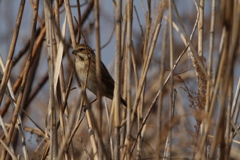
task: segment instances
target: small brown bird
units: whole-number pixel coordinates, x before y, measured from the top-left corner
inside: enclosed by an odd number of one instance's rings
[[[76,46],[75,51],[74,49],[72,53],[74,56],[75,68],[77,72],[77,75],[80,80],[84,85],[85,83],[86,77],[88,73],[88,75],[86,87],[92,92],[96,95],[97,93],[97,87],[96,66],[96,57],[94,52],[88,45],[82,44],[80,44]],[[113,99],[114,83],[114,81],[110,74],[105,66],[101,60],[101,83],[102,81],[101,87],[100,85],[102,91],[102,95],[110,99]],[[121,103],[126,106],[126,104],[125,100],[121,97]]]

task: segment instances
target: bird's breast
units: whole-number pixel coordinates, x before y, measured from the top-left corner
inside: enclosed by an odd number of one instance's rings
[[[91,67],[87,64],[89,63],[77,63],[79,64],[75,64],[75,66],[77,73],[78,77],[82,84],[85,84],[87,79],[87,88],[92,92],[95,94],[96,94],[97,83],[96,82],[96,77],[95,72],[92,71],[93,67]]]
[[[75,67],[78,77],[82,83],[84,83],[86,79],[87,73],[87,64],[82,62],[77,62],[76,64],[75,62]]]

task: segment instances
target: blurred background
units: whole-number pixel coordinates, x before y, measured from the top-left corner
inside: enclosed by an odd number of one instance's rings
[[[172,22],[176,25],[173,29],[172,38],[170,38],[169,7],[167,3],[165,8],[158,7],[166,1],[150,0],[133,0],[131,47],[132,64],[131,75],[131,107],[134,106],[140,81],[143,76],[144,65],[150,52],[150,48],[154,46],[153,54],[148,68],[140,101],[137,121],[133,122],[130,140],[131,146],[136,141],[137,145],[130,157],[125,157],[124,147],[126,147],[126,129],[121,128],[123,139],[119,148],[121,155],[121,159],[201,159],[209,154],[211,158],[230,158],[235,159],[239,158],[239,134],[233,127],[239,128],[239,111],[240,103],[238,99],[239,76],[240,76],[239,24],[235,24],[240,16],[240,2],[234,0],[227,2],[222,1],[186,0],[172,1]],[[29,159],[48,159],[50,152],[43,156],[49,143],[49,136],[46,136],[51,130],[48,120],[50,96],[48,74],[49,69],[46,36],[44,35],[40,38],[45,26],[43,1],[39,1],[36,31],[36,39],[33,47],[36,53],[32,61],[20,107],[25,111],[20,110],[19,114],[21,118]],[[13,56],[13,66],[9,78],[16,100],[21,90],[20,85],[28,57],[32,34],[33,6],[36,0],[26,0]],[[115,20],[117,3],[113,0],[99,0],[99,11],[101,59],[108,69],[114,79],[115,56],[116,46],[116,24]],[[6,65],[21,1],[0,0],[0,54],[4,65]],[[77,110],[82,121],[74,134],[70,149],[64,152],[66,159],[95,159],[93,146],[90,140],[89,125],[85,113]],[[96,36],[94,11],[94,4],[92,0],[80,0],[82,22],[81,29],[87,44],[95,50],[96,46]],[[114,149],[114,131],[111,126],[113,122],[110,117],[112,101],[104,97],[102,103],[102,125],[101,134],[104,144],[109,143]],[[71,71],[73,67],[72,47],[69,24],[67,22],[62,65],[65,89],[71,76]],[[67,100],[67,111],[63,116],[66,127],[70,123],[69,118],[74,112],[79,100],[82,96],[82,90],[74,74]],[[122,56],[121,95],[126,99],[126,85],[127,45],[123,22],[122,29],[123,44]],[[6,93],[1,102],[0,113],[6,128],[9,128],[13,115],[14,110]],[[21,137],[16,129],[12,143],[15,155],[21,155],[21,159],[26,159],[23,152]],[[66,10],[63,1],[59,0],[59,28],[61,31],[66,15]],[[69,0],[74,26],[77,31],[77,26],[74,16],[78,19],[78,10],[76,0]],[[195,49],[203,66],[209,77],[195,63],[191,55],[189,48]],[[173,72],[173,78],[163,87],[163,82],[172,71],[171,60],[173,65],[183,51],[184,53]],[[160,9],[163,9],[163,16],[160,21],[161,27],[157,37],[155,47],[153,34],[156,30],[156,24],[159,20]],[[93,115],[97,122],[99,117],[97,101],[91,105]],[[200,154],[198,151],[206,130],[205,126],[208,126],[205,147]],[[58,133],[58,144],[61,148],[62,137],[68,128],[59,128]],[[124,20],[129,0],[122,1],[122,20]],[[191,38],[192,47],[186,48],[187,44],[180,35]],[[141,136],[137,137],[141,125],[150,108],[150,113],[141,131]],[[90,101],[94,100],[96,96],[87,90],[87,96]],[[124,121],[126,114],[121,106],[121,120]],[[6,141],[2,128],[0,126],[1,140]],[[57,120],[60,116],[60,107],[56,105]],[[210,83],[211,95],[207,94],[207,83]],[[106,148],[104,149],[110,152],[110,157],[114,157],[113,150]],[[45,138],[39,131],[39,127],[45,132]],[[215,9],[215,17],[213,22],[212,9]],[[181,23],[185,26],[186,31],[185,36]],[[207,108],[212,105],[212,115]],[[29,118],[30,117],[39,126],[37,127]],[[52,9],[57,5],[52,1]],[[208,71],[210,60],[212,68]],[[225,144],[224,153],[220,152]],[[211,31],[211,22],[215,23]],[[99,149],[100,141],[96,140]],[[224,78],[226,73],[230,79]],[[157,96],[159,89],[161,98]],[[227,73],[228,65],[231,72]],[[83,37],[79,43],[84,43]],[[210,99],[209,106],[206,99]],[[204,6],[199,5],[204,1]],[[209,57],[212,49],[211,60]],[[204,12],[200,14],[202,7]],[[231,20],[227,19],[230,14]],[[199,27],[201,21],[203,26]]]

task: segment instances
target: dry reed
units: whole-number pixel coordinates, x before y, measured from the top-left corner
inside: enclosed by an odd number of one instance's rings
[[[82,1],[56,0],[51,5],[49,1],[30,0],[31,6],[28,10],[32,17],[30,37],[21,44],[16,43],[21,39],[19,33],[24,32],[22,21],[26,22],[25,7],[25,0],[18,4],[19,9],[13,31],[7,30],[12,37],[8,44],[2,41],[1,45],[9,46],[9,52],[1,50],[0,119],[0,136],[1,160],[10,159],[72,159],[92,159],[96,160],[109,159],[119,160],[142,159],[228,159],[239,159],[239,138],[240,84],[239,73],[240,5],[239,1],[220,1],[212,0],[211,3],[203,0],[195,1],[190,1],[191,10],[179,2],[171,0],[149,0],[145,1],[123,0],[109,0],[109,5],[97,0],[91,0],[81,5]],[[78,43],[86,43],[94,49],[97,57],[96,66],[99,87],[102,83],[100,66],[102,57],[112,54],[114,58],[114,65],[108,69],[114,71],[115,88],[113,101],[104,99],[99,89],[96,96],[97,102],[90,96],[85,84],[81,84],[75,75],[73,60],[70,53]],[[127,107],[120,105],[120,95],[127,101]],[[107,14],[111,5],[114,15]],[[40,14],[43,10],[44,19]],[[108,32],[109,27],[112,32]],[[37,137],[35,141],[32,137]]]

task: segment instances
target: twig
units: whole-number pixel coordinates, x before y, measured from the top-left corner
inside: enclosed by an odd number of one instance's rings
[[[6,151],[7,149],[7,151],[14,160],[18,160],[18,159],[10,150],[4,142],[0,139],[0,143],[2,144],[5,149]]]
[[[21,0],[21,2],[19,8],[18,16],[17,18],[15,27],[11,43],[8,55],[8,58],[6,64],[6,70],[7,72],[3,75],[2,81],[0,85],[0,104],[1,104],[4,92],[5,92],[5,90],[8,79],[11,72],[10,66],[11,67],[12,60],[15,48],[18,36],[18,35],[20,28],[22,17],[25,5],[25,0]],[[10,73],[8,73],[9,72],[10,72]]]
[[[70,32],[71,39],[73,48],[77,47],[76,46],[76,42],[74,32],[74,28],[72,18],[72,13],[71,13],[69,0],[64,0],[65,7],[67,16],[68,23]]]
[[[120,80],[121,70],[121,52],[122,54],[121,45],[121,35],[122,31],[121,28],[122,22],[121,18],[122,14],[122,2],[121,0],[117,0],[116,5],[116,18],[115,16],[116,24],[116,40],[115,45],[116,43],[115,50],[115,74],[114,93],[113,103],[114,111],[114,143],[115,141],[114,148],[114,152],[113,159],[118,160],[120,159],[120,131],[120,107],[120,88],[121,84]]]
[[[140,135],[144,125],[146,122],[151,112],[153,107],[159,96],[159,95],[162,91],[164,87],[165,87],[171,76],[172,72],[174,72],[175,69],[177,65],[181,59],[184,54],[187,50],[189,46],[189,44],[182,52],[179,56],[175,62],[175,64],[173,66],[173,70],[171,70],[164,82],[163,85],[158,91],[147,112],[145,117],[144,118],[142,123],[138,131],[136,139],[137,139],[139,135]],[[134,141],[131,149],[131,152],[132,154],[134,147],[135,149],[136,141]]]
[[[44,0],[44,9],[46,28],[47,50],[48,61],[48,65],[49,85],[49,96],[48,115],[49,119],[51,117],[50,122],[49,120],[48,124],[50,127],[50,155],[51,159],[56,159],[58,152],[58,139],[56,123],[56,113],[55,98],[54,87],[56,84],[56,82],[54,82],[54,65],[53,46],[53,29],[52,8],[51,3],[46,0]]]

